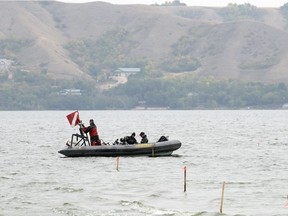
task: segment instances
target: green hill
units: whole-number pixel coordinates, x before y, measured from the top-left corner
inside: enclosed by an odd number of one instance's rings
[[[279,8],[258,8],[249,4],[240,5],[230,4],[223,8],[177,6],[169,4],[161,5],[116,5],[100,2],[77,4],[62,3],[55,1],[0,1],[1,20],[0,25],[0,109],[130,109],[140,104],[150,107],[169,107],[174,109],[263,107],[276,108],[287,102],[288,66],[288,3]],[[111,76],[117,68],[140,68],[142,73],[124,78]]]
[[[2,16],[0,27],[0,58],[11,59],[17,62],[19,68],[35,73],[45,72],[49,77],[56,79],[70,79],[74,77],[90,77],[92,68],[99,70],[98,76],[112,71],[119,67],[140,67],[146,69],[153,67],[153,71],[170,72],[184,72],[189,71],[205,76],[209,75],[220,79],[225,78],[249,81],[274,82],[288,82],[287,68],[288,42],[287,21],[279,9],[259,8],[249,5],[230,5],[225,8],[218,8],[175,6],[114,5],[101,2],[78,4],[71,4],[48,1],[39,2],[4,1],[0,3],[0,12]],[[8,42],[22,43],[21,48],[14,49],[8,46]]]

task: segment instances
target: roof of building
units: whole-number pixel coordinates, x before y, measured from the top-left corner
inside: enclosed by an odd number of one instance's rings
[[[135,73],[136,72],[140,72],[141,70],[141,68],[119,68],[114,71],[116,72],[122,72],[126,73],[124,72],[128,73],[131,72],[129,73],[133,72]]]
[[[0,58],[0,70],[5,70],[9,68],[13,62],[13,60],[6,59]]]

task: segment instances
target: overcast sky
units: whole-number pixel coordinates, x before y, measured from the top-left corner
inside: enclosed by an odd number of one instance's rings
[[[189,6],[215,6],[220,7],[227,6],[228,3],[233,3],[240,4],[249,3],[258,7],[280,7],[286,3],[288,2],[288,0],[181,0],[179,1],[185,3]],[[171,2],[174,0],[103,0],[101,1],[108,2],[115,4],[155,4],[153,3],[161,4],[167,2],[165,1]],[[97,0],[58,0],[56,1],[75,3],[92,2]]]

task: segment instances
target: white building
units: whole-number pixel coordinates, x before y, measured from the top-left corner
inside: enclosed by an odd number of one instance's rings
[[[61,90],[58,94],[58,95],[67,96],[69,95],[74,96],[81,96],[82,94],[81,90],[79,89],[63,89],[65,90]]]
[[[1,59],[0,57],[0,72],[3,72],[8,70],[11,66],[13,62],[12,60],[6,59]]]
[[[128,77],[130,75],[134,75],[141,72],[141,69],[139,68],[120,68],[116,69],[113,73],[114,76]]]

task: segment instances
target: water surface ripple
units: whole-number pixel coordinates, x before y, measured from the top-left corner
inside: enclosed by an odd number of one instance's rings
[[[262,111],[248,110],[226,111],[80,111],[80,116],[86,125],[90,118],[95,119],[101,138],[107,142],[112,142],[117,138],[130,134],[134,131],[138,134],[142,131],[146,132],[150,141],[155,141],[162,135],[169,135],[170,139],[180,139],[183,145],[172,157],[121,157],[119,171],[116,170],[116,159],[111,157],[65,158],[56,152],[64,147],[65,141],[78,130],[69,126],[66,115],[73,111],[19,111],[15,112],[5,111],[0,112],[1,124],[0,123],[1,137],[0,153],[1,158],[0,179],[0,215],[77,215],[122,216],[127,215],[188,216],[214,216],[219,215],[222,182],[226,181],[223,211],[228,216],[244,215],[267,216],[281,216],[288,215],[287,200],[288,190],[287,186],[288,170],[287,150],[288,146],[288,112],[284,110],[272,110]],[[187,193],[183,192],[183,166],[187,165]]]

